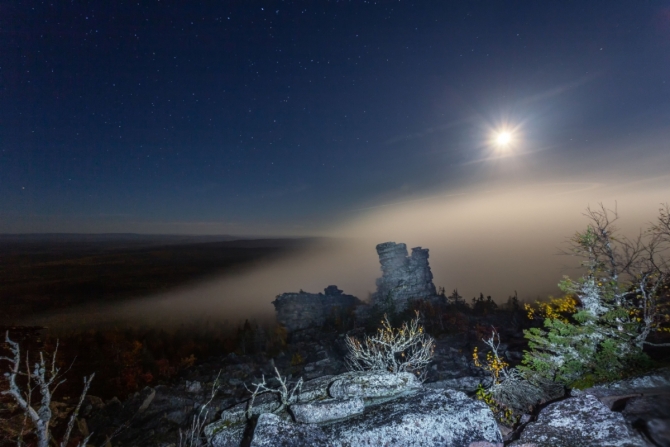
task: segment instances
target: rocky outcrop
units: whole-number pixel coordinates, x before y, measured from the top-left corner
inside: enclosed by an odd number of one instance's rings
[[[501,442],[502,438],[497,425],[490,410],[483,402],[471,399],[461,392],[449,390],[443,392],[427,389],[421,389],[413,393],[403,396],[388,403],[370,408],[365,414],[353,417],[338,424],[332,424],[322,428],[332,442],[326,445],[339,446],[388,445],[408,447],[412,446],[439,447],[447,446],[454,447],[467,447],[472,443],[480,441]]]
[[[363,303],[357,297],[345,294],[335,286],[331,285],[326,288],[323,293],[315,294],[301,291],[297,293],[285,293],[277,296],[273,303],[275,307],[278,322],[290,332],[321,326],[330,318],[336,319],[339,313],[345,313]]]
[[[377,290],[373,297],[373,304],[386,305],[391,302],[397,310],[404,310],[407,305],[407,301],[413,299],[430,299],[436,297],[436,289],[433,283],[433,276],[428,262],[429,250],[418,247],[413,248],[411,256],[408,255],[405,243],[385,242],[377,245],[376,248],[381,266],[382,276],[376,280]]]
[[[408,301],[414,299],[438,299],[432,273],[428,262],[429,250],[418,247],[413,248],[409,257],[405,243],[386,242],[377,245],[376,248],[381,266],[382,276],[376,280],[377,290],[372,296],[371,304],[386,308],[392,306],[396,312],[406,309]],[[315,294],[301,291],[297,293],[285,293],[277,296],[274,302],[278,322],[291,332],[322,326],[329,319],[344,315],[353,310],[357,321],[362,322],[370,317],[370,306],[361,306],[362,302],[354,296],[345,294],[332,284],[326,288],[323,293]]]
[[[271,360],[263,355],[230,355],[204,362],[186,370],[177,383],[142,390],[123,402],[115,398],[105,402],[92,396],[85,398],[78,420],[79,429],[93,433],[93,445],[105,445],[106,437],[112,437],[111,445],[130,447],[164,447],[178,445],[179,430],[188,430],[203,404],[208,401],[216,379],[220,378],[218,392],[203,414],[207,416],[205,434],[213,446],[268,445],[286,446],[307,445],[345,445],[332,442],[340,436],[351,436],[352,445],[365,445],[364,441],[380,435],[391,446],[415,445],[416,439],[438,439],[439,432],[445,439],[432,445],[463,445],[469,447],[502,447],[498,439],[485,438],[481,431],[467,444],[458,444],[467,430],[455,429],[469,423],[487,425],[492,418],[477,416],[483,405],[450,388],[457,388],[471,395],[479,383],[487,384],[487,374],[480,375],[481,369],[473,367],[464,339],[455,336],[437,339],[432,365],[428,370],[427,382],[421,385],[410,375],[348,371],[340,356],[345,351],[343,337],[331,332],[292,343],[289,350],[301,353],[304,363],[292,366],[292,355],[281,354]],[[632,379],[595,387],[579,392],[564,400],[548,404],[537,417],[527,414],[522,416],[519,427],[511,433],[502,428],[504,439],[516,447],[640,445],[636,434],[643,436],[649,447],[670,447],[668,432],[670,417],[670,370],[665,369]],[[314,378],[305,382],[289,410],[273,414],[280,408],[276,397],[270,394],[258,396],[253,405],[251,423],[247,418],[248,390],[264,376],[268,378],[274,375],[274,367],[293,377],[290,381],[295,382],[298,377]],[[613,441],[603,433],[624,439]],[[453,427],[454,432],[445,432],[445,425]],[[449,417],[447,424],[442,424],[440,417]],[[400,436],[407,431],[412,436]]]
[[[265,401],[267,411],[262,411],[258,418],[243,422],[231,415],[241,415],[246,407],[242,404],[223,412],[222,419],[207,426],[205,430],[209,443],[214,447],[237,446],[249,441],[251,446],[322,447],[339,447],[364,445],[466,447],[478,442],[500,443],[502,438],[492,413],[484,403],[471,399],[461,392],[452,390],[435,390],[422,387],[411,374],[405,373],[399,375],[382,372],[355,372],[333,377],[327,381],[319,379],[317,384],[304,383],[309,392],[302,392],[286,412],[273,413]],[[329,397],[305,401],[306,396],[321,396],[325,387]]]
[[[670,368],[663,368],[646,375],[586,389],[583,393],[598,398],[605,406],[620,413],[629,425],[641,432],[643,436],[655,446],[670,447]]]
[[[549,405],[542,410],[535,421],[528,424],[522,432],[519,440],[510,445],[514,446],[533,445],[537,447],[643,447],[647,445],[639,435],[629,428],[622,414],[612,411],[594,396],[586,394],[582,394]]]

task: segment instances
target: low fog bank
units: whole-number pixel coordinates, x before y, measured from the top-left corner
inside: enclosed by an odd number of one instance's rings
[[[564,274],[579,276],[577,259],[557,254],[570,236],[586,227],[587,221],[583,214],[587,206],[596,207],[601,202],[609,208],[617,207],[620,217],[618,224],[623,233],[632,236],[656,218],[660,204],[670,200],[670,176],[618,184],[569,182],[563,183],[538,183],[521,187],[471,189],[441,195],[437,194],[366,210],[326,233],[334,239],[316,241],[299,252],[259,265],[235,276],[211,280],[183,289],[105,308],[85,309],[26,323],[52,326],[78,324],[97,326],[106,322],[170,324],[201,318],[228,320],[232,323],[244,318],[271,319],[274,311],[271,301],[280,293],[298,291],[319,292],[333,283],[346,292],[366,300],[375,287],[375,279],[381,275],[375,245],[386,241],[405,242],[409,249],[418,245],[430,249],[430,259],[435,285],[445,287],[448,293],[455,288],[468,300],[481,292],[502,303],[517,290],[520,299],[529,301],[559,293],[556,285]]]
[[[217,320],[235,323],[246,318],[261,320],[272,319],[274,310],[271,301],[279,294],[290,291],[322,292],[327,285],[336,284],[349,293],[355,290],[362,299],[368,298],[366,290],[372,291],[379,268],[374,246],[366,247],[359,241],[352,239],[315,238],[308,246],[241,270],[234,275],[208,280],[173,291],[102,307],[91,307],[69,310],[59,314],[27,320],[21,323],[43,325],[53,328],[128,324],[177,325],[190,320]]]
[[[430,261],[436,286],[444,286],[448,292],[456,288],[467,300],[480,293],[492,296],[498,302],[503,302],[517,290],[520,299],[529,301],[560,293],[556,286],[563,275],[580,275],[578,259],[560,254],[560,250],[568,249],[567,241],[575,232],[584,230],[589,220],[583,215],[587,207],[598,208],[600,203],[611,209],[617,208],[620,218],[616,224],[623,234],[633,237],[657,217],[659,207],[670,199],[670,176],[618,185],[591,183],[540,183],[516,188],[471,190],[455,194],[420,199],[374,209],[345,225],[338,234],[342,236],[356,235],[365,240],[406,242],[409,247],[420,246],[430,248]]]

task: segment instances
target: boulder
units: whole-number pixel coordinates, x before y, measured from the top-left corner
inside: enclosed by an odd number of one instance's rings
[[[639,435],[631,430],[627,425],[622,414],[610,410],[593,395],[583,394],[553,403],[541,410],[536,422],[529,423],[522,432],[519,440],[510,445],[518,447],[527,444],[534,444],[538,447],[641,447],[646,445]]]
[[[670,395],[670,368],[662,368],[645,375],[615,382],[607,384],[599,385],[583,390],[583,393],[592,395],[596,397],[611,408],[619,406],[618,402],[625,404],[625,401],[633,397],[639,396],[662,395]]]
[[[639,430],[652,442],[657,446],[670,447],[670,368],[662,368],[644,375],[608,384],[600,385],[584,390],[583,393],[595,396],[609,408],[620,412],[629,425]]]
[[[208,441],[208,445],[215,447],[240,447],[243,439],[246,428],[246,424],[239,424],[231,426],[223,424],[224,423],[219,422],[211,424],[205,427],[204,433]]]
[[[296,422],[307,423],[321,423],[341,419],[362,413],[364,409],[363,399],[357,398],[352,399],[333,399],[304,404],[297,404],[291,405],[290,410]]]
[[[410,395],[402,396],[390,402],[368,408],[365,413],[336,422],[325,425],[293,423],[271,414],[264,414],[259,417],[250,446],[315,447],[347,447],[367,445],[371,446],[406,447],[468,447],[472,445],[497,445],[503,441],[492,414],[483,402],[470,399],[465,394],[455,391],[439,392],[425,388]]]
[[[205,427],[205,434],[212,447],[237,447],[251,439],[251,446],[322,447],[348,447],[368,445],[373,446],[379,445],[401,447],[421,446],[462,447],[478,442],[501,443],[502,437],[492,413],[484,403],[467,397],[464,393],[452,390],[440,391],[421,387],[415,376],[408,373],[394,374],[383,372],[355,372],[309,383],[304,397],[311,396],[313,400],[293,403],[289,410],[296,422],[285,412],[278,414],[270,413],[275,407],[264,394],[254,407],[257,419],[248,423],[245,415],[246,403],[241,404],[224,411],[220,420]],[[329,384],[330,398],[324,400],[322,390]]]
[[[346,399],[354,397],[370,399],[392,397],[421,387],[421,384],[413,374],[404,372],[396,374],[382,371],[359,371],[342,374],[336,377],[329,386],[328,392],[331,397],[339,399]]]
[[[493,415],[490,410],[483,402],[471,399],[461,392],[449,390],[443,392],[427,389],[421,389],[412,394],[399,397],[391,402],[367,408],[365,413],[340,422],[323,426],[322,429],[334,446],[342,447],[351,446],[428,447],[467,447],[474,442],[485,441],[495,443],[502,442],[502,438]]]

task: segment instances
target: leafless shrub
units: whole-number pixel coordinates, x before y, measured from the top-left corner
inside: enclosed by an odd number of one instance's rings
[[[416,311],[416,317],[409,322],[405,322],[400,328],[392,328],[386,314],[382,322],[382,326],[374,336],[366,336],[362,342],[351,336],[346,338],[346,344],[349,352],[346,359],[347,364],[351,370],[366,370],[389,371],[393,373],[406,372],[412,372],[423,378],[425,374],[425,370],[433,356],[435,346],[434,339],[425,333],[420,323],[419,313]]]
[[[28,420],[33,424],[38,447],[49,447],[49,442],[53,441],[50,431],[50,425],[52,418],[51,404],[53,395],[56,390],[65,380],[61,378],[60,370],[56,365],[56,359],[58,348],[57,343],[50,361],[45,359],[43,353],[39,352],[39,362],[34,363],[32,370],[30,366],[29,354],[25,355],[25,371],[21,371],[21,354],[19,344],[11,340],[7,330],[5,340],[11,353],[11,357],[0,357],[0,359],[9,362],[9,371],[3,374],[8,383],[8,389],[3,390],[0,394],[10,396],[24,412],[24,423],[17,440],[17,446],[22,447],[24,430]],[[58,446],[67,447],[76,418],[95,373],[89,376],[84,378],[84,387],[77,404],[70,416],[64,436]],[[22,390],[16,379],[21,376],[25,377],[25,390]],[[91,435],[87,435],[76,447],[86,446]],[[33,402],[33,391],[39,394],[41,398],[39,404]]]

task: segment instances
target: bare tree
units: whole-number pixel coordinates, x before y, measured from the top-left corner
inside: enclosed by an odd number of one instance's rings
[[[34,432],[37,438],[37,447],[47,447],[53,439],[50,432],[50,425],[52,421],[52,412],[50,407],[55,390],[66,380],[61,378],[60,370],[56,365],[56,359],[58,348],[58,342],[50,360],[45,360],[43,352],[39,352],[39,361],[35,363],[31,370],[28,352],[25,357],[25,372],[21,368],[22,357],[19,344],[11,340],[7,330],[5,339],[12,357],[0,357],[0,359],[9,362],[9,371],[3,374],[8,383],[8,389],[3,390],[0,394],[10,396],[24,412],[24,424],[17,440],[17,446],[23,445],[23,433],[26,423],[29,419],[34,426]],[[73,426],[83,401],[95,374],[89,376],[84,378],[84,387],[77,404],[69,418],[65,434],[60,443],[59,447],[67,447]],[[25,377],[25,390],[22,390],[17,380],[21,376]],[[33,402],[33,392],[39,393],[40,397],[39,405]],[[85,446],[91,436],[89,434],[77,447]]]
[[[351,336],[346,338],[346,344],[349,351],[346,361],[351,370],[370,370],[389,371],[393,373],[404,372],[413,372],[422,377],[433,356],[435,344],[433,338],[426,334],[420,323],[419,313],[416,311],[416,317],[408,323],[406,322],[399,328],[392,328],[387,316],[382,321],[382,326],[374,336],[366,336],[362,342]]]
[[[576,234],[571,240],[570,254],[583,258],[582,265],[588,270],[582,281],[567,281],[563,283],[567,291],[573,293],[579,300],[583,308],[591,312],[594,317],[600,318],[614,310],[628,311],[621,312],[613,320],[610,328],[604,336],[615,339],[632,339],[633,345],[640,349],[645,344],[660,346],[670,346],[670,344],[655,344],[646,340],[653,331],[661,329],[667,314],[660,305],[659,300],[670,279],[670,267],[667,256],[670,249],[670,211],[667,204],[659,210],[658,222],[632,239],[619,235],[615,223],[619,218],[617,209],[611,210],[600,204],[598,209],[587,208],[585,215],[590,221],[586,231]]]

